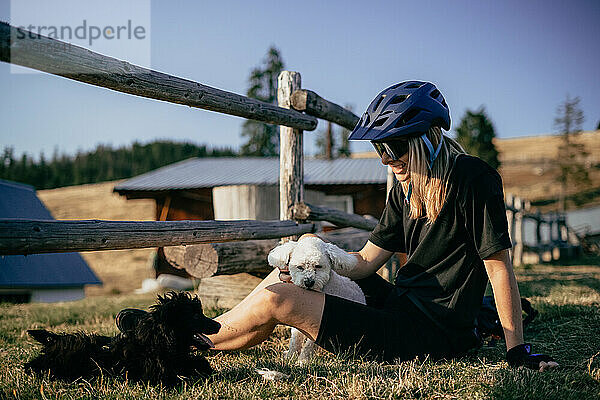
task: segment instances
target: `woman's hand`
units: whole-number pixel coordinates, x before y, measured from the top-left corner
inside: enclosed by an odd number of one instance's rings
[[[540,354],[532,354],[531,345],[530,343],[518,345],[512,348],[507,352],[506,356],[509,366],[514,367],[524,367],[542,372],[558,367],[559,365],[551,356]]]
[[[284,283],[291,283],[291,276],[289,272],[289,268],[287,266],[285,267],[279,267],[279,279]],[[310,233],[306,233],[301,236],[298,240],[299,241],[305,238],[310,237],[318,237],[317,235]]]
[[[290,283],[291,281],[291,275],[290,275],[288,267],[287,266],[283,268],[279,268],[279,279],[284,283]]]
[[[306,233],[301,236],[300,237],[298,240],[299,241],[305,238],[310,237],[319,237],[318,235],[311,233]]]

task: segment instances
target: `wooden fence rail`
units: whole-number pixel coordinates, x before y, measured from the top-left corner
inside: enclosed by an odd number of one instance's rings
[[[353,130],[360,118],[350,111],[334,103],[327,101],[314,92],[309,90],[295,90],[291,97],[291,104],[293,108],[299,111],[303,111],[310,115],[335,123],[349,130]]]
[[[273,238],[273,240],[254,240],[239,242],[217,243],[164,247],[165,257],[170,264],[178,268],[184,269],[191,275],[197,278],[204,278],[219,275],[229,275],[243,272],[261,276],[268,274],[273,268],[268,265],[267,257],[270,251],[278,245],[280,241]],[[322,232],[318,235],[325,240],[335,244],[348,251],[359,251],[368,240],[370,232],[349,228],[324,233]]]
[[[547,262],[564,258],[572,258],[578,255],[581,248],[580,240],[567,224],[565,213],[552,213],[544,214],[531,212],[529,201],[507,194],[506,199],[506,212],[510,236],[513,243],[512,258],[513,264],[517,266],[528,263],[536,263]],[[526,238],[525,226],[526,222],[533,223],[533,237]],[[543,239],[542,234],[543,227],[547,229],[547,239]]]
[[[278,106],[207,86],[193,81],[177,77],[139,66],[94,52],[84,48],[13,27],[6,23],[0,21],[0,60],[121,92],[223,113],[269,123],[288,126],[304,130],[314,130],[317,125],[317,119],[313,117],[291,109],[285,109]]]
[[[137,221],[101,221],[97,220],[71,221],[5,219],[0,221],[0,255],[6,255],[87,251],[142,248],[245,240],[270,239],[313,232],[314,224],[298,224],[293,221]]]
[[[356,214],[351,214],[335,209],[324,207],[311,205],[306,203],[299,203],[294,205],[293,212],[294,219],[299,220],[324,221],[330,222],[340,227],[352,227],[364,230],[370,231],[374,229],[378,221],[375,219],[368,219]]]
[[[355,114],[322,98],[313,91],[301,89],[300,73],[284,71],[280,74],[278,89],[278,106],[135,65],[70,44],[15,28],[0,21],[0,60],[113,90],[145,97],[233,115],[282,126],[280,133],[280,197],[281,221],[149,221],[143,222],[95,221],[0,220],[0,255],[140,248],[246,240],[275,239],[314,231],[314,225],[295,222],[291,220],[325,220],[340,226],[349,226],[371,231],[377,223],[359,216],[303,203],[303,178],[302,130],[315,130],[318,117],[352,130],[360,118]],[[508,195],[507,212],[510,233],[515,245],[513,255],[515,264],[523,263],[524,253],[532,251],[540,253],[556,245],[559,250],[578,248],[577,238],[569,231],[564,216],[546,217],[529,213],[528,203]],[[528,218],[536,221],[536,246],[524,244],[524,222]],[[540,226],[548,225],[551,237],[549,243],[541,243]]]

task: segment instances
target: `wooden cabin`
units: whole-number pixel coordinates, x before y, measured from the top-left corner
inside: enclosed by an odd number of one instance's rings
[[[279,219],[279,158],[250,158],[238,157],[234,158],[193,158],[140,175],[120,183],[113,190],[128,199],[149,198],[156,200],[156,220],[256,219],[263,220]],[[348,212],[379,217],[385,205],[386,195],[387,170],[376,158],[341,158],[332,160],[306,159],[304,164],[305,196],[308,203],[336,208]]]
[[[156,220],[225,220],[240,219],[279,220],[279,158],[231,157],[227,158],[191,158],[132,178],[116,185],[113,190],[129,199],[150,198],[156,201]],[[304,159],[305,201],[310,204],[338,209],[347,212],[379,218],[385,206],[387,181],[387,169],[378,158],[341,158],[332,160],[320,159]],[[175,270],[166,265],[160,248],[156,271],[182,274],[182,270]]]

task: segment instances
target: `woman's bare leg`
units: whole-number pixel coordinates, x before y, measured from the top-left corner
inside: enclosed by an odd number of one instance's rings
[[[289,283],[281,283],[278,278],[278,270],[276,269],[266,278],[241,302],[229,311],[214,319],[222,324],[220,331],[216,334],[207,336],[213,341],[216,350],[236,350],[248,348],[258,344],[265,340],[273,331],[277,323],[296,327],[314,341],[319,331],[325,298],[323,293],[306,290]]]
[[[278,268],[274,268],[272,272],[259,283],[246,298],[247,298],[258,292],[271,284],[280,283],[281,281],[279,278],[279,270]]]

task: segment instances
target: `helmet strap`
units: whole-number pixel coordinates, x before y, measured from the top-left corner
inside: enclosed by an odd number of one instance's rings
[[[443,133],[441,136],[440,141],[435,151],[434,152],[433,146],[430,140],[428,139],[426,134],[423,134],[421,137],[429,152],[429,162],[428,166],[431,171],[432,167],[435,160],[439,154],[440,151],[443,143]]]

